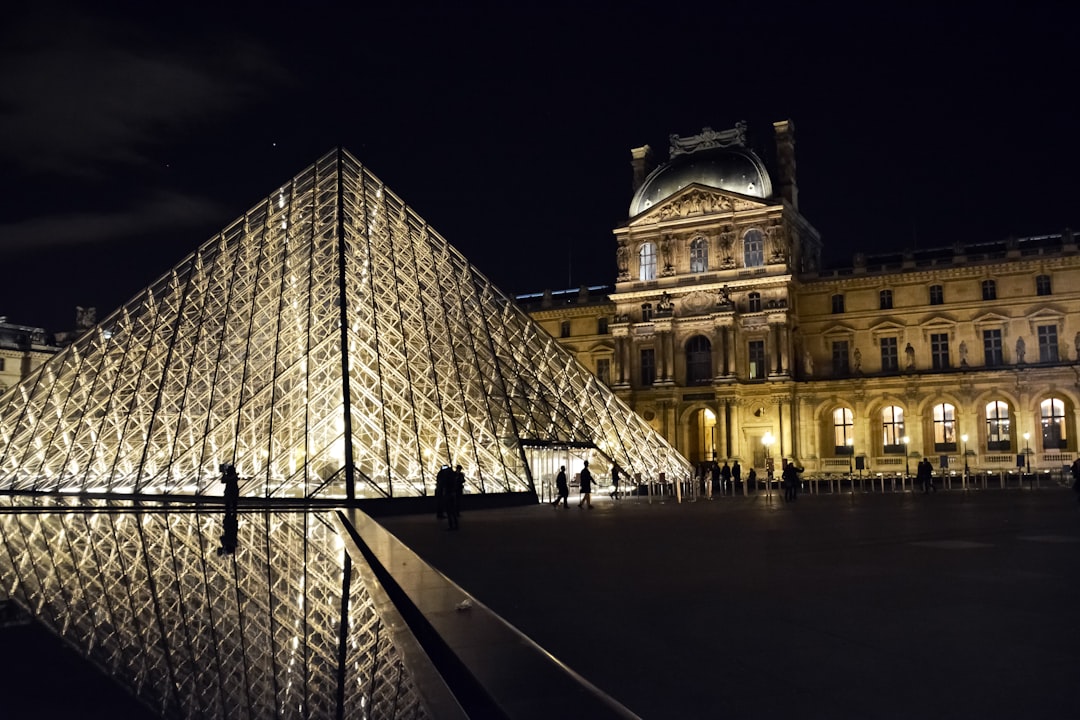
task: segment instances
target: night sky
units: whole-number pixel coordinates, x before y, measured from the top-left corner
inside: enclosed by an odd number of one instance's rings
[[[254,5],[250,14],[223,3],[157,4],[111,5],[112,9],[46,1],[8,9],[0,31],[0,316],[58,331],[73,326],[75,305],[96,306],[101,319],[318,157],[340,144],[352,153],[507,293],[614,281],[614,227],[626,220],[631,193],[630,148],[648,143],[665,156],[668,135],[725,129],[746,119],[755,147],[771,148],[771,122],[788,118],[795,122],[801,210],[823,235],[827,264],[849,262],[854,251],[876,252],[1049,233],[1080,226],[1076,113],[1077,25],[1063,4],[1030,2],[976,14],[918,4],[891,7],[769,3],[502,3],[433,9],[409,5],[373,11],[311,3]]]

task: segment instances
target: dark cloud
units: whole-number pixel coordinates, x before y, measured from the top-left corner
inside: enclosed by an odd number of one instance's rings
[[[194,127],[218,121],[263,98],[269,88],[286,84],[288,75],[262,46],[241,36],[215,37],[198,29],[165,38],[121,20],[109,20],[69,8],[62,13],[53,12],[29,13],[7,28],[0,77],[0,158],[30,172],[93,176],[101,173],[103,165],[137,166],[146,163],[153,148]]]
[[[76,246],[143,236],[151,236],[163,232],[186,228],[204,227],[227,216],[228,211],[216,203],[205,198],[168,192],[158,192],[137,206],[130,209],[42,216],[0,225],[0,252],[14,252]]]

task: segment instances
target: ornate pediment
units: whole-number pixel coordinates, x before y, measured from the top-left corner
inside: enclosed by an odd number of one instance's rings
[[[686,315],[697,315],[709,313],[715,310],[722,301],[720,294],[701,291],[696,291],[688,294],[681,299],[680,304]]]
[[[748,198],[739,194],[707,187],[696,183],[688,186],[662,202],[654,206],[637,218],[633,224],[658,222],[682,218],[744,211],[767,207],[768,203],[755,199]]]

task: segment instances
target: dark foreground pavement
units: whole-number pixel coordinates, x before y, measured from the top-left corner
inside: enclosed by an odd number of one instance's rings
[[[634,498],[613,502],[603,495],[595,510],[557,509],[544,505],[463,513],[460,532],[447,532],[431,515],[381,518],[380,522],[438,569],[553,654],[644,718],[1080,718],[1080,506],[1071,490],[1055,489],[908,494],[803,495],[792,505],[777,496],[705,500],[681,504]]]

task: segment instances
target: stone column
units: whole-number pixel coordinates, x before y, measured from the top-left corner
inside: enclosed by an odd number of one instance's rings
[[[770,325],[766,334],[766,376],[772,375],[776,374],[776,364],[778,360],[778,352],[776,346],[775,334],[773,330],[773,326]]]

